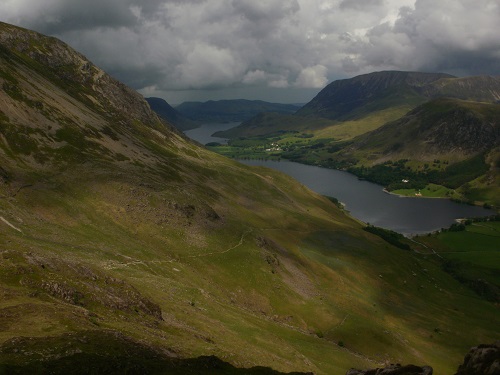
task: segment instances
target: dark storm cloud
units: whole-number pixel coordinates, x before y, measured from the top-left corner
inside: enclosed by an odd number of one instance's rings
[[[21,12],[19,19],[23,23],[41,32],[49,34],[58,34],[73,30],[84,30],[99,27],[113,28],[124,27],[134,27],[137,23],[139,19],[136,13],[140,12],[146,15],[150,16],[154,15],[162,1],[156,0],[145,1],[133,0],[67,0],[65,1],[41,1],[29,4],[27,1],[19,1],[26,4],[26,8],[25,12]]]
[[[383,69],[443,71],[455,74],[498,74],[500,55],[500,7],[497,0],[484,0],[480,3],[470,0],[274,0],[38,0],[3,0],[0,4],[0,19],[61,38],[112,74],[145,94],[184,97],[190,92],[199,97],[207,89],[207,99],[214,93],[232,95],[274,95],[281,90],[284,96],[282,101],[295,101],[299,92],[310,94],[312,89],[319,90],[330,80]]]

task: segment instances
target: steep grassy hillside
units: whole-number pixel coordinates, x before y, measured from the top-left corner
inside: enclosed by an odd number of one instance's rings
[[[381,160],[388,155],[393,159],[411,158],[429,161],[444,155],[458,159],[484,152],[500,145],[500,105],[449,99],[437,99],[432,100],[410,112],[397,121],[389,123],[358,139],[352,148],[365,152],[381,152]]]
[[[60,41],[0,23],[0,356],[0,371],[41,372],[50,369],[59,373],[87,369],[110,373],[164,372],[172,368],[179,373],[240,373],[238,368],[264,367],[247,373],[306,371],[322,374],[344,373],[349,367],[368,368],[387,362],[409,362],[432,365],[438,373],[453,373],[470,346],[499,337],[498,308],[459,282],[424,255],[395,248],[346,215],[330,202],[289,178],[271,170],[246,167],[191,144],[158,118],[139,95],[116,81]]]
[[[500,76],[476,76],[474,77],[446,78],[438,80],[425,87],[423,91],[425,95],[432,98],[443,97],[453,98],[471,101],[494,103],[500,102]]]
[[[437,252],[442,259],[442,268],[463,284],[468,285],[485,298],[498,303],[500,299],[500,251],[498,244],[500,237],[500,215],[495,217],[467,220],[453,225],[449,229],[430,235],[418,237],[414,240],[423,245],[419,251],[426,252]]]

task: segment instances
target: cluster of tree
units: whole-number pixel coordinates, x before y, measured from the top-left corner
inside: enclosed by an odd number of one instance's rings
[[[369,224],[363,228],[365,231],[369,232],[378,236],[387,242],[395,246],[404,250],[411,250],[411,247],[406,243],[402,241],[406,238],[403,235],[394,231],[378,227]]]
[[[413,171],[410,167],[406,167],[407,159],[403,159],[396,162],[388,162],[370,167],[348,167],[348,171],[363,179],[380,184],[387,188],[389,191],[401,189],[423,189],[429,183],[428,176],[426,171]]]
[[[441,232],[456,232],[465,231],[466,227],[466,222],[462,222],[464,223],[455,223],[451,225],[448,229],[442,229]]]
[[[456,223],[453,223],[450,227],[441,229],[434,233],[456,232],[465,231],[466,227],[474,223],[481,222],[493,222],[500,221],[500,214],[495,214],[495,215],[480,217],[468,218]],[[428,235],[431,236],[430,232]]]
[[[383,185],[390,191],[400,189],[422,189],[429,183],[433,183],[455,189],[480,176],[487,172],[490,167],[486,164],[484,154],[480,154],[472,158],[450,165],[443,169],[431,169],[428,167],[418,171],[413,170],[405,164],[408,160],[404,159],[394,162],[388,162],[370,167],[348,167],[347,170],[361,178]]]
[[[328,199],[333,203],[339,208],[343,208],[343,206],[341,202],[336,198],[331,196],[324,196]]]

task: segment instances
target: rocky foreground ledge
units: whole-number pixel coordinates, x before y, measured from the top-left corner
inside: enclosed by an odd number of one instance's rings
[[[425,366],[421,367],[413,365],[409,365],[403,366],[399,364],[391,365],[387,367],[367,370],[360,370],[352,369],[347,371],[346,375],[433,375],[433,370],[431,366]]]
[[[455,375],[500,375],[500,340],[492,344],[485,344],[473,347],[465,357],[463,364],[460,365]],[[384,368],[379,368],[367,370],[350,369],[345,375],[433,375],[433,369],[429,366],[421,366],[409,365],[403,366],[399,364],[393,364]]]
[[[500,375],[500,341],[497,341],[493,344],[480,345],[472,348],[466,356],[462,365],[458,368],[458,372],[454,375]]]

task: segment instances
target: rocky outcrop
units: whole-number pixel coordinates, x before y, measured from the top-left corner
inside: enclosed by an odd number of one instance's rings
[[[500,375],[500,341],[498,341],[493,344],[480,345],[472,348],[466,356],[462,365],[459,366],[458,371],[456,375]]]
[[[384,368],[379,368],[367,370],[361,370],[351,369],[347,371],[346,375],[432,375],[433,371],[432,367],[428,366],[423,366],[423,367],[412,365],[408,365],[402,366],[399,364],[394,365],[390,365]]]
[[[64,86],[67,91],[74,94],[81,100],[87,100],[92,96],[91,102],[104,113],[109,113],[109,109],[114,109],[112,115],[125,114],[124,121],[138,120],[147,125],[154,126],[160,121],[140,94],[110,76],[91,62],[83,55],[56,38],[46,36],[33,31],[0,22],[0,45],[6,50],[12,51],[33,69],[42,69],[44,74],[55,78],[54,82]]]
[[[469,352],[465,357],[463,364],[459,366],[457,373],[454,375],[500,375],[500,340],[492,344],[484,344],[471,348]],[[350,369],[345,375],[432,375],[433,371],[432,367],[426,366],[421,367],[413,365],[400,366],[400,363],[383,368],[379,368],[367,370]]]

